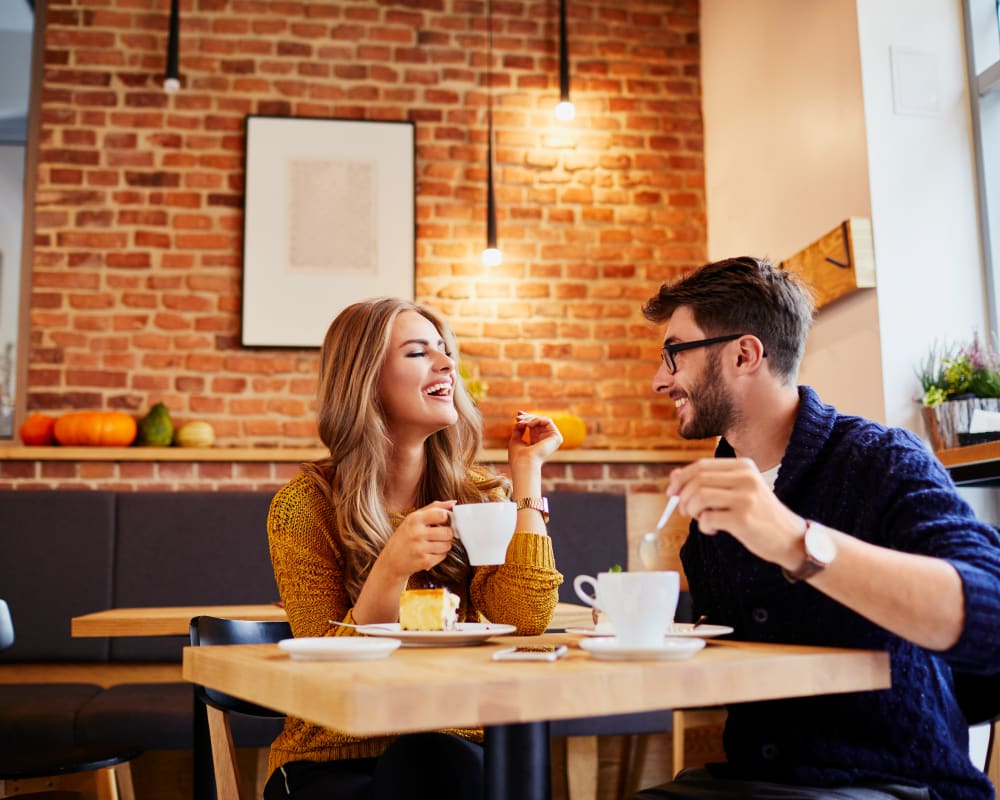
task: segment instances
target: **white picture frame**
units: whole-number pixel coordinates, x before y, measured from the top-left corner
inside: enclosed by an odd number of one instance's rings
[[[246,137],[241,342],[244,347],[319,347],[330,323],[339,311],[356,301],[378,296],[414,297],[415,251],[415,127],[412,122],[280,117],[249,115],[246,119]]]

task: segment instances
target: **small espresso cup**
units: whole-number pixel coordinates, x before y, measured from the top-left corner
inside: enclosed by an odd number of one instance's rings
[[[619,643],[624,647],[653,647],[661,645],[673,621],[679,597],[679,573],[664,571],[642,571],[638,572],[602,572],[595,578],[588,575],[577,576],[574,581],[574,589],[582,601],[599,609],[607,615]],[[595,594],[588,594],[583,588],[589,585]]]
[[[452,510],[452,527],[456,536],[463,544],[471,565],[486,565],[501,564],[505,562],[507,548],[515,530],[517,509],[515,502],[486,502],[482,503],[458,504]]]

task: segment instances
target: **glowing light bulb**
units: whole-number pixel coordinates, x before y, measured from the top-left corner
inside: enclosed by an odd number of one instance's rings
[[[482,264],[487,267],[494,267],[500,265],[502,262],[502,253],[500,249],[495,247],[488,247],[482,251]]]
[[[176,78],[169,77],[164,80],[163,87],[165,92],[169,94],[173,94],[179,91],[180,87],[180,81]]]
[[[575,107],[571,101],[566,100],[559,103],[555,108],[555,117],[561,121],[572,121],[575,117]]]

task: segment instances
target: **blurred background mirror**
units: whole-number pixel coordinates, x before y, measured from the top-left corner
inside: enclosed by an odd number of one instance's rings
[[[0,0],[0,98],[0,438],[12,438],[14,430],[13,408],[14,402],[22,245],[22,234],[26,144],[34,19],[33,6],[26,0]]]

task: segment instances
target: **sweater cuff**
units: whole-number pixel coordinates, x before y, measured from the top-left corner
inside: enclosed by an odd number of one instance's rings
[[[555,562],[551,539],[549,536],[531,532],[515,532],[508,547],[506,557],[506,563],[528,565],[545,569],[555,570]]]
[[[996,630],[996,581],[994,577],[969,563],[949,560],[950,564],[957,570],[962,581],[965,609],[965,618],[961,634],[956,644],[947,651],[947,660],[952,665],[968,671],[995,670],[997,660],[1000,655],[1000,640],[995,636],[984,639],[985,634]]]

